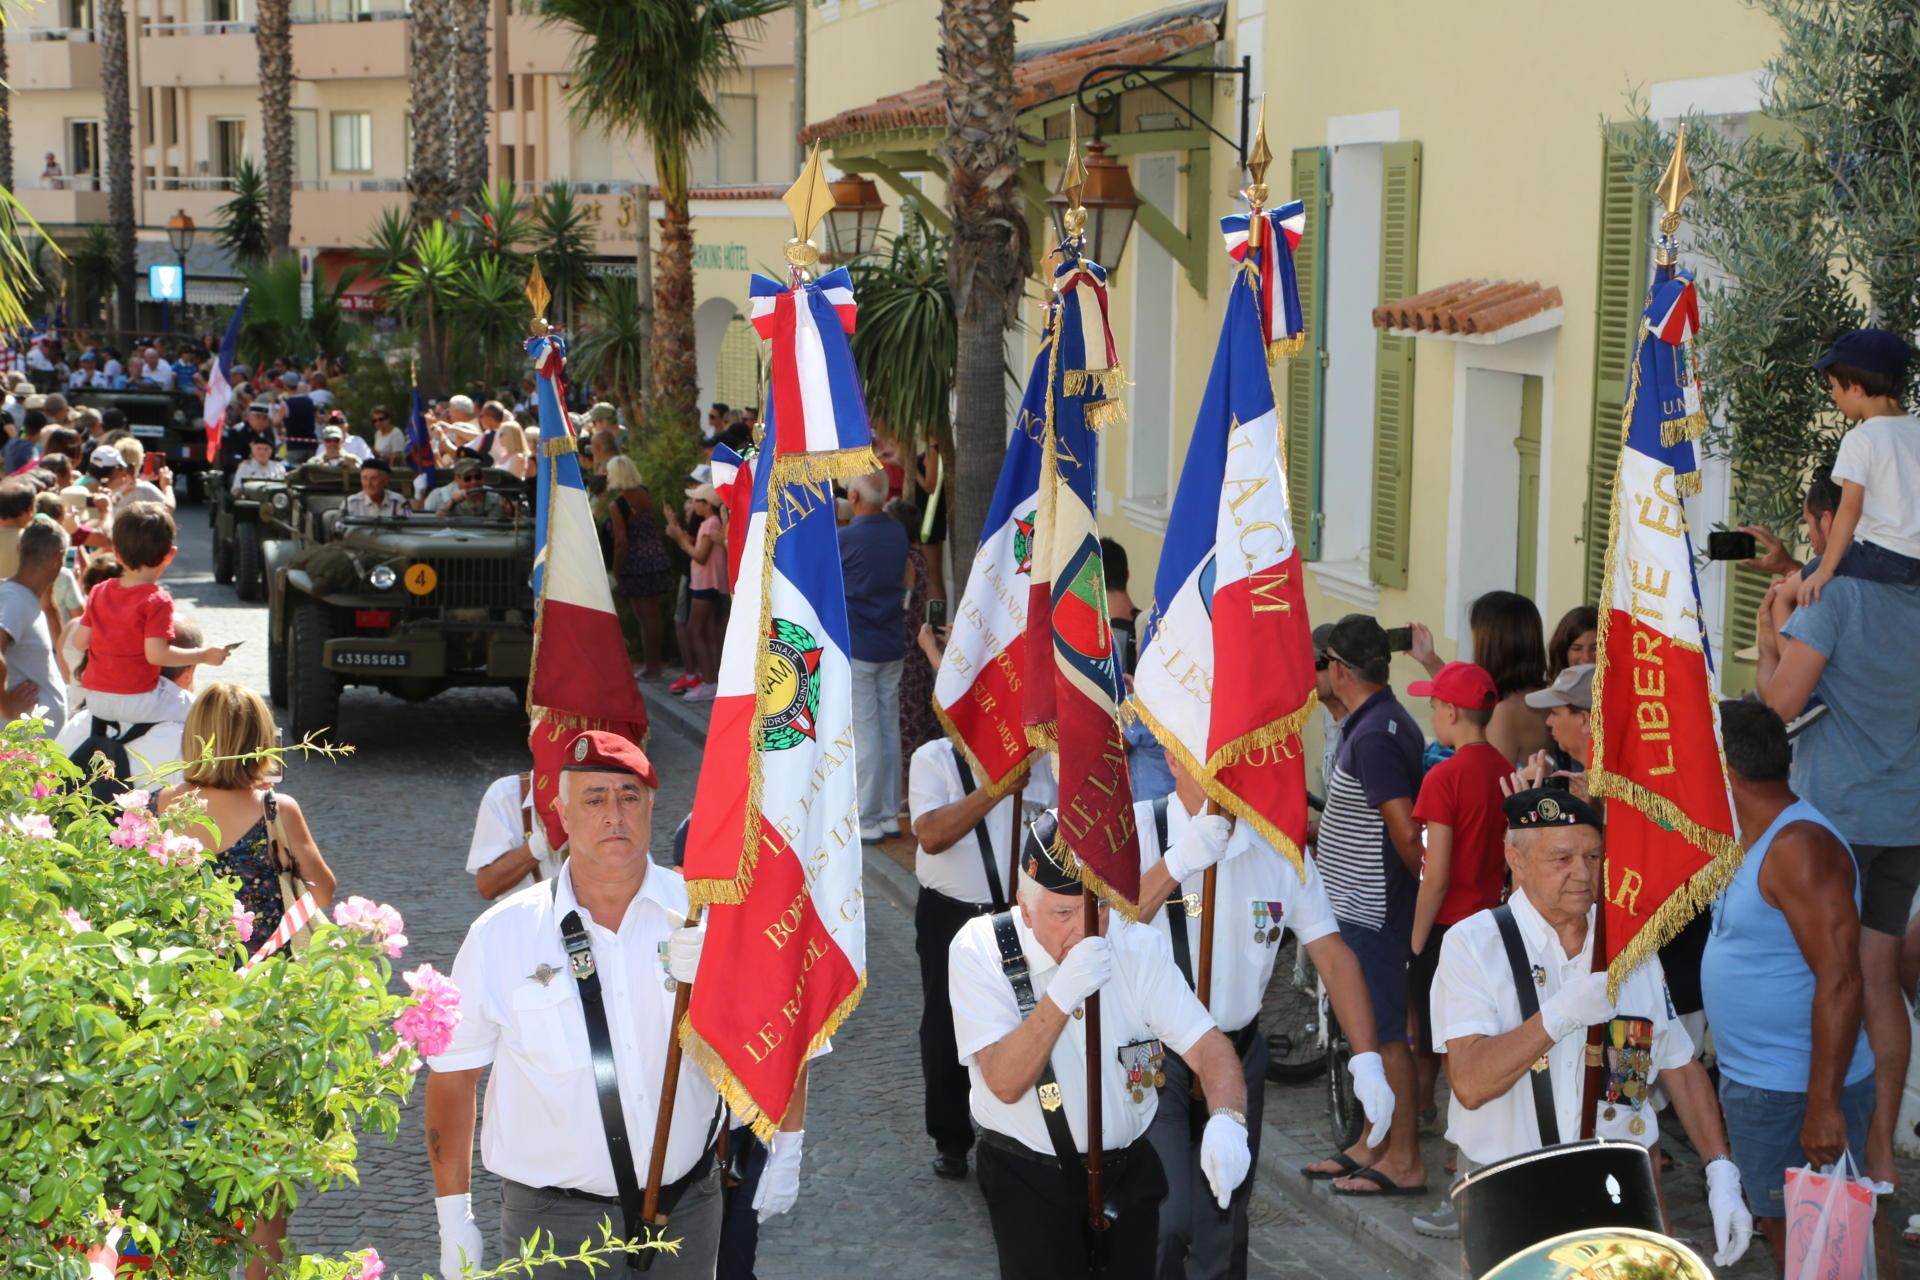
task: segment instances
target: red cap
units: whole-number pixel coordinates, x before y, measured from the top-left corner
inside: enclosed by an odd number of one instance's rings
[[[623,772],[633,774],[649,787],[657,789],[658,783],[653,766],[644,752],[622,735],[610,731],[588,730],[580,733],[566,747],[562,767],[564,771]]]
[[[1432,697],[1459,707],[1475,710],[1491,710],[1498,701],[1496,684],[1490,674],[1478,665],[1469,662],[1456,661],[1445,664],[1430,680],[1413,681],[1407,688],[1408,695]]]

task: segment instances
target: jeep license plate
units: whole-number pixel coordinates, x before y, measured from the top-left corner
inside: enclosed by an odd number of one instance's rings
[[[409,666],[410,654],[404,650],[382,650],[374,651],[352,650],[336,650],[332,655],[333,665],[340,667],[369,668],[393,670],[404,669]]]

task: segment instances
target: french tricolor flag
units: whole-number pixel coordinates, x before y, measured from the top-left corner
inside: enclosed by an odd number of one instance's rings
[[[1035,549],[1050,344],[1042,344],[1010,436],[996,488],[935,681],[934,708],[949,738],[978,768],[993,794],[1003,794],[1024,779],[1031,750],[1022,721],[1029,597]]]
[[[570,420],[564,411],[565,347],[557,333],[530,339],[525,346],[535,365],[541,434],[536,473],[535,558],[532,583],[536,602],[533,657],[528,696],[533,723],[530,737],[535,763],[535,800],[555,848],[566,839],[555,809],[560,747],[582,728],[611,729],[641,743],[649,725],[646,705],[632,678],[625,644],[606,575]]]
[[[237,342],[246,307],[247,293],[243,292],[240,302],[231,317],[216,358],[211,365],[203,400],[203,418],[207,439],[207,459],[209,463],[218,463],[220,442],[224,433],[226,414],[232,398],[231,375],[236,356]]]
[[[1136,669],[1131,708],[1222,808],[1253,826],[1299,867],[1306,838],[1306,780],[1299,733],[1315,702],[1315,673],[1300,551],[1293,535],[1281,449],[1280,423],[1266,359],[1261,321],[1264,300],[1257,277],[1238,271],[1231,285],[1225,319],[1169,520],[1155,583],[1155,603]]]
[[[771,361],[769,423],[780,423],[769,435],[782,476],[818,480],[864,474],[879,468],[871,448],[871,432],[857,370],[847,338],[855,328],[856,310],[851,278],[845,268],[837,268],[818,279],[788,286],[758,273],[750,278],[750,315],[757,332],[769,342]]]
[[[1296,200],[1256,215],[1235,214],[1222,217],[1221,226],[1228,254],[1237,262],[1247,263],[1260,275],[1261,325],[1270,356],[1296,354],[1304,346],[1304,322],[1293,255],[1306,230],[1305,202]],[[1252,244],[1253,217],[1260,218],[1259,244]]]
[[[755,468],[761,454],[751,447],[744,456],[719,443],[712,450],[710,460],[711,482],[727,514],[726,527],[730,594],[737,594],[737,584],[750,523],[755,492]]]

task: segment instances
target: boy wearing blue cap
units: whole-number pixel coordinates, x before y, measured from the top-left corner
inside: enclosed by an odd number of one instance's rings
[[[1882,329],[1860,329],[1841,335],[1813,366],[1827,376],[1834,404],[1855,425],[1842,439],[1831,475],[1842,487],[1842,497],[1829,534],[1826,554],[1804,574],[1797,601],[1803,606],[1819,599],[1822,588],[1838,573],[1877,582],[1920,586],[1920,422],[1907,413],[1903,398],[1911,352],[1902,337]]]

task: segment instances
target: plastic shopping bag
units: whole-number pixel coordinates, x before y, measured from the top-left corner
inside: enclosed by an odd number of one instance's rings
[[[1844,1153],[1839,1161],[1818,1173],[1809,1166],[1787,1171],[1785,1184],[1786,1280],[1871,1280],[1874,1275],[1873,1224],[1875,1208],[1874,1185],[1862,1177],[1850,1154]]]

